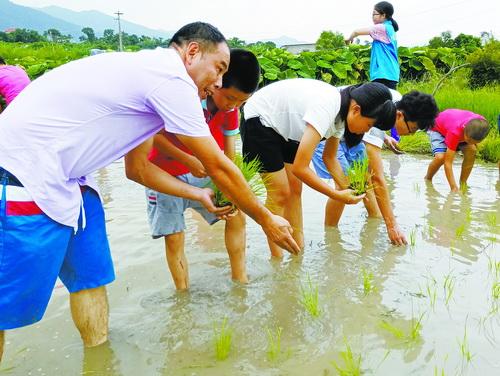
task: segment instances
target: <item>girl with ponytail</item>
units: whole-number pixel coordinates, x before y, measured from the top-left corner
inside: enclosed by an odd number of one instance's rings
[[[326,139],[325,153],[329,154],[327,168],[332,175],[343,174],[336,155],[341,139],[353,146],[359,144],[364,133],[374,126],[382,130],[388,130],[393,126],[396,118],[396,109],[389,89],[379,83],[367,83],[348,87],[341,90],[322,81],[310,79],[297,78],[275,82],[257,91],[247,102],[244,108],[244,120],[240,128],[243,143],[242,151],[246,160],[259,159],[262,166],[261,173],[266,184],[267,196],[266,206],[275,214],[282,215],[288,219],[294,230],[293,236],[300,247],[304,245],[301,202],[302,182],[332,199],[341,201],[346,204],[355,204],[363,199],[365,195],[357,196],[349,189],[338,190],[319,178],[309,166],[315,150],[322,139]],[[269,242],[272,256],[282,257],[282,250]]]
[[[370,80],[384,84],[391,89],[395,89],[399,80],[400,72],[398,57],[398,50],[396,36],[396,32],[400,29],[397,23],[393,18],[394,8],[388,1],[381,1],[375,5],[372,14],[373,26],[354,30],[346,41],[347,44],[352,43],[353,39],[360,35],[370,35],[373,39],[370,64]]]

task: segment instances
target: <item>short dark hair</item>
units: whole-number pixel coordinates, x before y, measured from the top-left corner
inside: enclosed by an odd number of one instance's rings
[[[248,94],[252,94],[257,90],[260,78],[260,66],[256,56],[250,51],[242,49],[231,49],[230,54],[230,63],[227,71],[223,76],[223,81],[222,88],[228,88],[233,87],[242,92]]]
[[[217,45],[221,43],[227,43],[223,34],[215,27],[210,24],[202,22],[193,22],[181,27],[172,37],[169,42],[169,46],[175,44],[181,47],[188,43],[194,41],[199,43],[203,50],[210,50]]]
[[[394,9],[392,4],[386,1],[382,1],[375,4],[374,9],[379,13],[385,15],[386,19],[391,22],[395,31],[399,31],[399,27],[396,21],[393,19]]]
[[[476,118],[469,121],[464,127],[464,134],[476,141],[481,141],[488,135],[490,128],[489,123],[484,119],[480,118]]]
[[[370,82],[346,87],[341,92],[341,108],[339,113],[341,118],[346,124],[344,134],[345,141],[348,147],[355,146],[361,142],[363,135],[354,134],[349,129],[347,122],[347,117],[351,98],[354,99],[360,107],[362,116],[375,119],[375,127],[385,131],[390,129],[394,126],[396,118],[396,108],[392,100],[392,96],[390,90],[382,84],[377,82]]]
[[[408,122],[409,121],[416,122],[419,129],[426,131],[434,125],[435,118],[439,115],[439,110],[434,98],[432,95],[413,90],[402,96],[401,100],[396,103],[396,109],[402,112]]]
[[[5,65],[6,63],[4,59],[2,59],[4,58],[0,56],[0,63],[1,65]]]

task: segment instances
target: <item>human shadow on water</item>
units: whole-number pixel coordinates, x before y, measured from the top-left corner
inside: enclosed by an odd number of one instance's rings
[[[459,257],[457,260],[461,262],[476,262],[480,253],[487,246],[487,242],[482,238],[481,234],[484,230],[484,225],[476,218],[478,211],[473,208],[470,192],[460,193],[450,193],[443,195],[436,190],[431,182],[425,181],[425,193],[427,204],[427,211],[425,215],[426,223],[423,233],[423,237],[425,240],[446,248],[449,248],[454,256]]]
[[[88,348],[84,348],[84,355],[82,365],[82,371],[81,375],[119,376],[123,375],[122,374],[119,367],[120,363],[113,350],[109,341],[105,342],[105,343],[95,347]]]
[[[335,308],[329,320],[336,323],[338,335],[337,342],[341,343],[344,336],[352,345],[356,339],[359,345],[356,353],[378,350],[382,347],[388,350],[402,350],[404,359],[407,363],[418,357],[423,347],[423,339],[411,341],[407,338],[397,338],[384,327],[400,328],[404,334],[409,332],[415,318],[409,318],[383,302],[384,295],[389,295],[399,306],[402,299],[408,299],[408,304],[413,304],[406,291],[396,292],[392,291],[385,294],[384,287],[400,257],[405,255],[407,248],[391,246],[387,241],[383,222],[376,219],[367,219],[360,231],[358,250],[346,249],[342,235],[337,228],[328,228],[325,232],[325,241],[332,254],[330,258],[334,261],[329,264],[327,272],[334,277],[335,293],[331,298],[335,303]],[[384,345],[380,344],[380,339],[384,341]],[[376,362],[367,366],[375,366]],[[374,334],[379,340],[374,340]]]

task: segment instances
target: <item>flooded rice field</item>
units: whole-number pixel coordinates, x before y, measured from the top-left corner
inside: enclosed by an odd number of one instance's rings
[[[250,284],[242,285],[231,282],[229,264],[223,241],[223,225],[219,223],[211,228],[196,215],[187,214],[186,250],[189,263],[191,288],[188,292],[176,293],[165,263],[163,240],[151,240],[146,219],[144,189],[124,177],[123,162],[117,162],[97,174],[106,208],[108,230],[117,278],[108,288],[110,307],[110,343],[85,352],[71,318],[66,290],[58,282],[44,319],[36,325],[6,332],[6,349],[0,375],[335,375],[342,371],[374,375],[500,375],[500,187],[497,165],[476,164],[469,181],[469,191],[464,195],[451,195],[442,169],[431,186],[423,181],[429,158],[385,154],[384,161],[396,216],[410,243],[407,247],[390,246],[383,220],[367,219],[363,205],[347,207],[338,228],[325,229],[323,223],[324,197],[306,187],[303,199],[306,246],[303,256],[271,261],[265,239],[259,227],[249,219],[247,227],[247,266]],[[232,337],[227,359],[217,361],[214,342],[215,332],[219,333],[224,322]],[[458,160],[455,165],[457,174],[460,167]]]

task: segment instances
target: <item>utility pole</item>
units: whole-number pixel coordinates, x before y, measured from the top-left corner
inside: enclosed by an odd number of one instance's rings
[[[117,17],[116,19],[118,22],[118,28],[119,46],[119,51],[123,51],[122,33],[121,28],[120,16],[124,14],[118,10],[118,11],[114,13]]]

